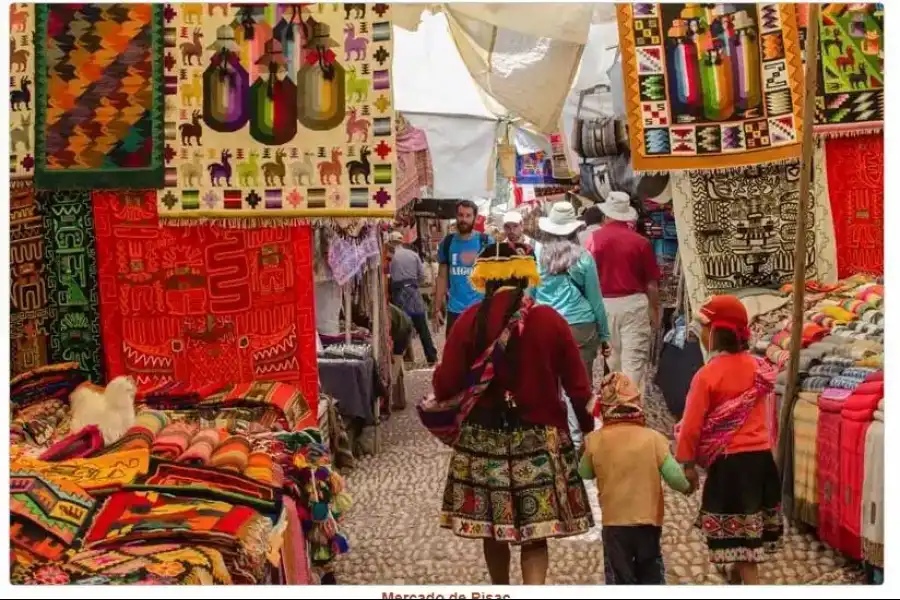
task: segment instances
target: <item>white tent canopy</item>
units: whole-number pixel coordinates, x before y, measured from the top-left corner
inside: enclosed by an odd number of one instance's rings
[[[397,26],[393,27],[394,37],[393,79],[395,109],[405,113],[416,113],[470,116],[493,119],[506,111],[491,101],[493,108],[501,112],[495,113],[488,106],[489,101],[472,78],[461,58],[451,36],[445,15],[424,13],[417,31],[409,31]]]
[[[462,198],[492,195],[496,138],[505,134],[505,127],[499,125],[499,118],[508,116],[508,111],[489,96],[475,80],[461,57],[445,14],[432,5],[436,12],[420,12],[420,22],[415,30],[403,29],[412,24],[413,18],[401,19],[394,29],[394,52],[393,81],[395,108],[404,113],[412,124],[425,130],[430,144],[435,176],[435,198]],[[561,10],[559,27],[569,39],[586,34],[586,43],[572,88],[562,107],[561,126],[567,133],[571,131],[578,101],[577,91],[610,81],[607,73],[616,53],[610,47],[618,44],[613,4],[599,4],[594,7],[594,23],[580,30],[570,17],[574,8]],[[512,7],[501,4],[457,4],[467,17],[470,13],[492,21],[510,17]],[[541,136],[518,131],[513,139],[521,152],[548,147]],[[598,104],[594,96],[586,105],[586,113],[612,112],[611,98],[607,96]],[[539,95],[542,84],[538,81],[533,84],[534,93]],[[412,5],[405,5],[405,10],[414,15]],[[421,10],[429,5],[417,5]]]

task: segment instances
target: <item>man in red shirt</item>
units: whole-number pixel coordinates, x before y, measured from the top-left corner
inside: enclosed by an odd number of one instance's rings
[[[593,233],[584,246],[595,258],[610,329],[612,353],[608,363],[611,370],[623,372],[642,389],[649,362],[653,331],[660,325],[659,289],[660,273],[650,241],[634,231],[630,224],[637,220],[637,212],[630,204],[629,196],[625,192],[612,191],[599,207],[604,216],[602,227]]]

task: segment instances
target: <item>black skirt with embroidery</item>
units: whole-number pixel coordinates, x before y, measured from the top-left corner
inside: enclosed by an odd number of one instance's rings
[[[706,537],[710,561],[715,564],[742,562],[756,563],[765,561],[767,554],[775,551],[782,540],[784,526],[781,508],[781,483],[773,456],[771,451],[737,453],[719,458],[710,467],[703,489],[701,509],[696,524]]]

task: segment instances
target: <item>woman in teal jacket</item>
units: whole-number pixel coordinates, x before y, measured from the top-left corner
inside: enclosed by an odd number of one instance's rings
[[[544,235],[542,241],[536,245],[535,252],[541,279],[540,285],[531,292],[536,302],[553,307],[568,323],[578,346],[589,377],[593,382],[593,365],[600,349],[606,357],[609,353],[609,330],[596,265],[593,257],[578,244],[575,232],[585,224],[577,219],[573,206],[567,202],[558,202],[551,208],[549,216],[539,219],[539,226]],[[576,446],[581,446],[581,433],[571,405],[566,398],[568,404],[570,425]]]

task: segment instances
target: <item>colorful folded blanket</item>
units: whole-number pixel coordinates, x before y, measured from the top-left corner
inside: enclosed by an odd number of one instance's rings
[[[175,460],[186,451],[197,430],[197,424],[181,421],[168,424],[156,437],[151,448],[152,454],[165,459]]]
[[[822,363],[811,368],[809,372],[809,376],[823,377],[827,377],[829,378],[842,375],[847,367],[831,363]]]
[[[177,381],[164,383],[150,389],[139,391],[136,397],[137,401],[153,408],[164,410],[176,410],[194,407],[207,397],[221,390],[223,386],[219,384],[211,384],[202,388],[193,388],[186,382]]]
[[[822,377],[810,376],[803,380],[801,390],[807,392],[823,392],[828,386],[830,382],[830,378],[826,377]]]
[[[68,362],[38,367],[16,376],[10,381],[10,405],[19,408],[41,400],[50,399],[67,400],[70,393],[79,385],[88,380],[88,372],[80,369],[78,362]]]
[[[67,436],[50,447],[39,456],[40,460],[49,461],[59,461],[74,458],[81,458],[86,457],[103,448],[104,442],[102,434],[96,425],[89,425],[84,427],[78,432]]]
[[[216,468],[237,473],[243,473],[248,465],[251,448],[251,443],[245,436],[231,436],[224,440],[214,451],[209,461],[209,465]]]
[[[84,549],[112,549],[136,542],[146,546],[152,543],[175,543],[214,547],[228,559],[235,584],[260,584],[265,574],[268,540],[273,528],[272,520],[250,507],[192,497],[177,496],[151,491],[122,491],[111,495],[97,512],[85,537]]]
[[[852,358],[844,356],[838,355],[831,355],[823,357],[823,365],[836,366],[843,369],[853,366],[854,362]]]
[[[96,501],[83,489],[74,482],[42,474],[27,469],[20,469],[15,465],[10,466],[10,538],[11,544],[25,549],[43,559],[52,561],[59,560],[74,543],[83,527],[88,523]]]
[[[220,430],[213,428],[208,428],[199,430],[192,438],[189,447],[177,458],[178,462],[194,465],[208,465],[214,451],[219,445],[224,438],[224,434]]]
[[[88,458],[75,458],[54,462],[45,461],[25,455],[18,455],[10,462],[10,469],[18,471],[39,474],[48,480],[64,480],[72,483],[89,493],[99,493],[120,488],[134,483],[149,472],[150,455],[145,448],[112,453]]]
[[[243,472],[245,476],[267,484],[280,487],[281,482],[276,480],[274,468],[275,466],[273,459],[270,455],[264,452],[251,452],[248,457],[247,465]]]
[[[834,319],[839,323],[846,323],[857,319],[857,315],[841,306],[826,305],[820,308],[821,312]]]

